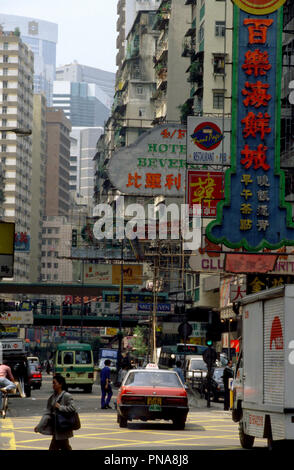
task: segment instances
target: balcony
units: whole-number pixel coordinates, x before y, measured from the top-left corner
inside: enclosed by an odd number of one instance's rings
[[[195,40],[191,38],[190,39],[186,38],[187,39],[184,39],[182,46],[182,57],[193,57],[193,56],[195,53]]]
[[[192,63],[188,70],[189,70],[189,74],[188,81],[191,83],[196,83],[200,86],[203,82],[203,64],[197,61]]]

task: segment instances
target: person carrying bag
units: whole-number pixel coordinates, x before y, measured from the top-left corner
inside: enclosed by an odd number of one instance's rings
[[[54,392],[48,399],[46,411],[41,419],[40,423],[34,428],[35,432],[39,432],[46,435],[52,435],[52,439],[49,450],[72,450],[72,449],[69,443],[69,438],[74,436],[72,431],[80,428],[80,422],[79,417],[74,405],[74,401],[72,395],[65,391],[66,387],[65,379],[59,375],[55,375],[53,378],[53,388]]]

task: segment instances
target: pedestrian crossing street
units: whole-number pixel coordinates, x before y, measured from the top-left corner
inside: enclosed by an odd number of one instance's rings
[[[231,420],[230,413],[215,411],[203,412],[193,411],[189,413],[185,430],[174,430],[170,422],[160,421],[143,423],[139,421],[130,422],[127,428],[119,428],[114,410],[104,410],[99,412],[80,414],[82,428],[74,433],[74,437],[70,440],[73,450],[105,450],[112,449],[123,450],[134,449],[138,450],[151,449],[181,449],[185,450],[202,449],[226,450],[240,449],[238,430],[238,425]],[[0,420],[0,450],[47,450],[52,437],[34,433],[34,428],[41,417],[34,416],[32,417],[8,417],[4,420]],[[256,439],[254,447],[265,447],[267,442],[263,439]]]

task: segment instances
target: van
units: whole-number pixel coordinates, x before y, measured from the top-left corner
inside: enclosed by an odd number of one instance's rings
[[[72,344],[68,343],[62,343],[57,346],[54,361],[54,373],[62,375],[65,378],[68,388],[82,388],[86,393],[91,393],[94,382],[94,369],[93,352],[91,347],[89,344],[81,343]]]
[[[186,361],[186,380],[191,381],[192,385],[196,387],[197,388],[199,387],[203,379],[206,377],[207,373],[207,365],[204,361],[202,355],[196,355],[194,356],[187,356]]]

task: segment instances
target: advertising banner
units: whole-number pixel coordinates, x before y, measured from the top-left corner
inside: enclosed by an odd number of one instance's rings
[[[169,123],[165,125],[159,125],[141,135],[133,144],[122,149],[114,153],[108,165],[107,169],[109,176],[111,182],[115,188],[122,192],[122,194],[144,196],[183,196],[185,187],[186,147],[186,127],[182,125]]]
[[[285,175],[280,169],[280,135],[282,32],[283,16],[281,5],[285,2],[277,0],[235,0],[234,13],[234,20],[232,114],[232,142],[231,169],[225,173],[225,200],[220,202],[217,207],[217,220],[210,223],[206,230],[207,237],[214,243],[222,243],[231,248],[242,247],[249,251],[258,251],[264,248],[272,250],[288,245],[294,245],[294,228],[291,205],[285,202]]]
[[[33,312],[32,310],[30,311],[16,311],[0,312],[0,324],[5,325],[27,325],[31,324],[32,325],[34,320],[33,317]]]
[[[112,266],[110,265],[104,265],[92,263],[84,263],[84,283],[87,284],[95,284],[108,285],[112,284]]]
[[[143,281],[143,265],[129,265],[123,264],[123,281],[124,285],[142,285]],[[120,285],[121,279],[121,265],[112,265],[112,285]]]
[[[197,205],[201,205],[202,217],[216,217],[216,208],[219,201],[223,199],[224,191],[224,175],[222,172],[187,170],[187,202],[189,205],[189,212],[191,216],[193,213],[193,206]]]
[[[188,116],[187,127],[187,163],[204,164],[230,165],[230,142],[231,120],[227,118],[223,119],[219,118]]]

